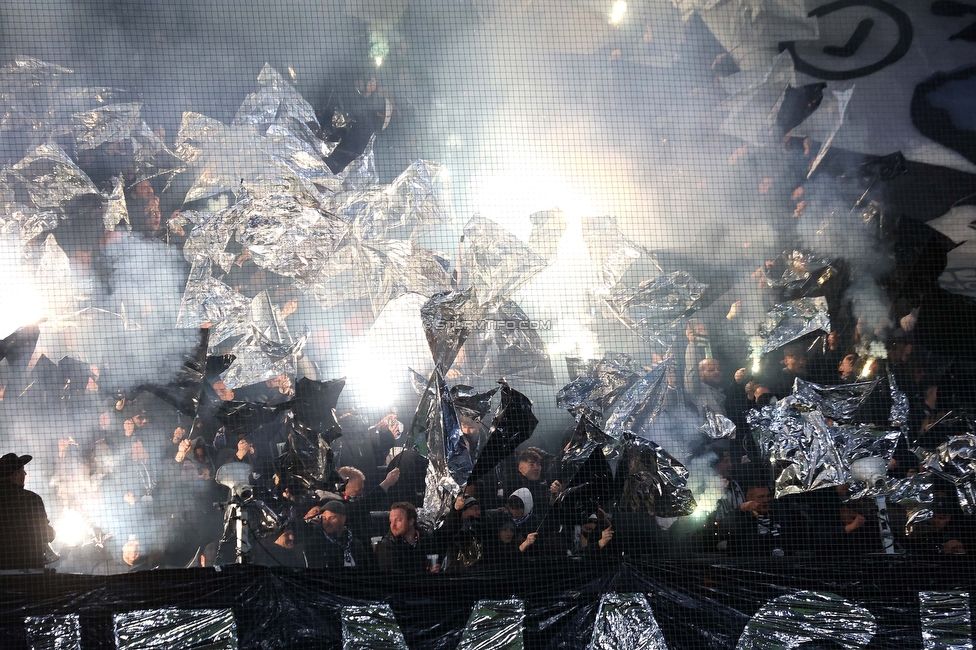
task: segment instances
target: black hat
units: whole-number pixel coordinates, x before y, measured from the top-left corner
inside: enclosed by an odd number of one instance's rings
[[[345,503],[341,501],[337,500],[331,500],[325,504],[322,508],[322,512],[326,512],[326,511],[341,515],[346,515],[347,512]]]
[[[472,507],[480,506],[474,496],[470,495],[464,496],[464,504],[462,508],[462,511]]]
[[[0,478],[7,478],[15,472],[23,467],[32,460],[32,456],[28,455],[18,456],[12,452],[0,457]]]

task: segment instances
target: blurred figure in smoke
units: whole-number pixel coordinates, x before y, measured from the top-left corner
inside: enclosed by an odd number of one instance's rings
[[[775,395],[779,398],[786,397],[792,393],[794,383],[797,378],[806,379],[807,353],[803,346],[798,344],[793,344],[783,348],[782,370],[779,375],[772,383],[771,387]]]
[[[128,541],[122,546],[122,561],[128,568],[128,572],[134,572],[145,571],[151,569],[148,556],[144,554],[141,544],[135,535],[130,535]]]
[[[0,502],[3,506],[3,525],[0,530],[0,570],[17,569],[43,569],[46,546],[55,539],[55,531],[50,525],[43,502],[40,496],[24,488],[27,474],[24,467],[32,460],[32,456],[9,453],[0,458]]]
[[[685,354],[685,364],[684,387],[688,397],[696,407],[700,415],[704,417],[706,409],[725,416],[725,396],[722,390],[723,374],[720,362],[711,355],[707,327],[699,321],[690,321],[685,332],[689,342]]]

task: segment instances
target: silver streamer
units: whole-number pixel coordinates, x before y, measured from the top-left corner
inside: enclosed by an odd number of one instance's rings
[[[118,650],[169,650],[173,648],[193,648],[203,650],[237,650],[238,643],[235,619],[231,609],[199,610],[158,609],[154,610],[140,610],[113,615],[116,645]]]
[[[919,591],[919,607],[922,630],[923,650],[973,650],[973,643],[971,629],[971,617],[968,592],[941,592]]]
[[[477,602],[473,609],[456,650],[522,650],[524,646],[523,633],[525,614],[525,604],[517,598],[502,601],[482,600]]]
[[[820,331],[828,334],[831,328],[826,298],[817,297],[815,298],[803,298],[776,305],[767,313],[764,321],[759,325],[758,334],[763,341],[759,354],[765,355],[813,332]]]
[[[618,650],[624,648],[639,648],[649,650],[669,650],[646,596],[641,593],[609,593],[602,596],[592,638],[588,648],[592,650]]]
[[[29,617],[25,618],[24,622],[28,643],[31,650],[81,650],[81,630],[79,614],[67,614],[69,615]]]
[[[342,636],[343,650],[407,650],[408,646],[389,605],[385,603],[372,603],[364,606],[343,606],[342,611]]]
[[[831,641],[851,650],[866,647],[873,637],[877,628],[874,617],[867,609],[850,602],[835,594],[811,591],[803,591],[779,597],[763,606],[750,621],[739,640],[735,650],[765,650],[769,648],[793,649],[811,641]]]

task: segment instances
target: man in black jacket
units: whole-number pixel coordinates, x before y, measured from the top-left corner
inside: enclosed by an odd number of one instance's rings
[[[379,569],[407,573],[422,573],[426,571],[439,572],[440,566],[436,561],[439,555],[434,538],[417,527],[417,512],[415,507],[407,502],[396,502],[390,508],[390,530],[375,548]]]
[[[346,526],[346,504],[337,500],[332,500],[321,506],[315,506],[305,516],[306,523],[302,542],[309,568],[371,568],[372,558],[361,541],[355,538],[352,533]]]
[[[28,455],[18,456],[12,452],[0,457],[0,507],[3,513],[3,524],[0,528],[0,570],[23,569],[43,569],[46,546],[55,538],[55,531],[50,525],[43,502],[40,496],[24,488],[27,473],[23,467],[33,459]]]

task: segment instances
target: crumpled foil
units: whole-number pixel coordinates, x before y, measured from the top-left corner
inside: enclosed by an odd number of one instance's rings
[[[656,278],[641,281],[634,287],[619,286],[609,293],[601,296],[615,317],[630,329],[647,339],[656,340],[666,334],[669,341],[675,336],[674,328],[681,318],[688,315],[698,308],[707,285],[700,283],[687,272],[679,271]]]
[[[494,414],[488,435],[488,441],[480,453],[468,480],[472,484],[494,471],[495,467],[514,452],[516,448],[531,437],[538,423],[538,419],[532,411],[532,402],[526,396],[512,388],[502,380],[500,394],[500,402]]]
[[[469,333],[469,326],[465,318],[465,313],[472,293],[470,289],[462,291],[453,291],[434,294],[421,309],[421,317],[429,347],[436,367],[446,374],[454,362]]]
[[[663,275],[663,271],[654,256],[642,246],[633,242],[622,233],[614,218],[607,216],[582,218],[582,235],[593,264],[599,269],[603,289],[608,291],[613,289],[627,277],[639,281],[656,278]]]
[[[383,603],[372,603],[364,606],[344,606],[341,613],[343,650],[362,650],[366,649],[387,650],[409,650],[390,605]]]
[[[511,295],[550,263],[551,259],[544,258],[512,233],[489,219],[476,215],[464,227],[464,271],[476,293],[479,304],[484,305]]]
[[[124,184],[122,176],[118,176],[113,179],[113,188],[109,196],[103,219],[104,228],[106,232],[114,231],[118,224],[124,222],[127,230],[131,231],[131,224],[124,194]]]
[[[612,462],[617,456],[621,447],[625,442],[625,432],[638,431],[654,421],[663,408],[668,394],[669,375],[675,371],[674,358],[669,357],[649,371],[643,374],[615,399],[610,410],[605,414],[604,431],[614,441],[604,452],[608,460]]]
[[[345,379],[336,379],[325,381],[313,380],[307,377],[303,377],[296,382],[294,397],[286,404],[293,412],[295,421],[312,431],[316,432],[331,443],[341,435],[341,429],[336,416],[336,408],[340,394],[345,386]]]
[[[970,596],[969,592],[955,591],[946,592],[918,591],[919,607],[922,631],[923,650],[964,650],[972,647]]]
[[[523,601],[515,598],[503,601],[481,600],[476,603],[468,620],[457,648],[459,650],[520,650],[524,649],[523,633],[525,614],[525,606]]]
[[[80,619],[78,614],[25,617],[24,622],[28,643],[31,650],[81,650],[81,632]]]
[[[550,359],[540,332],[546,324],[531,319],[513,300],[501,299],[483,306],[472,319],[468,339],[465,345],[465,369],[475,376],[489,378],[506,377],[552,384],[555,379]]]
[[[598,426],[592,422],[586,417],[582,417],[578,422],[573,438],[562,456],[562,464],[564,471],[568,469],[570,474],[575,475],[590,456],[597,449],[602,448],[612,443],[613,439],[609,436]]]
[[[603,422],[604,412],[609,413],[611,407],[619,396],[630,387],[647,371],[628,355],[622,354],[608,354],[596,363],[591,371],[586,375],[578,377],[561,389],[557,394],[557,405],[569,411],[578,420],[585,415],[595,422]]]
[[[803,298],[775,305],[767,314],[757,331],[758,336],[764,340],[759,352],[762,356],[780,348],[808,334],[818,331],[829,333],[831,329],[826,298],[821,297]]]
[[[141,118],[142,103],[122,103],[102,106],[90,110],[77,112],[71,115],[68,130],[74,138],[75,149],[79,151],[92,150],[109,144],[126,143],[131,152],[125,151],[125,157],[131,157],[131,171],[133,176],[130,180],[130,185],[168,171],[175,172],[181,161],[151,130]]]
[[[494,395],[499,391],[499,386],[488,391],[479,393],[474,387],[459,384],[451,387],[450,392],[458,414],[473,418],[481,421],[491,408],[491,401]]]
[[[298,358],[307,340],[307,333],[293,340],[279,311],[266,292],[261,292],[251,301],[249,319],[244,336],[234,344],[230,351],[235,361],[220,377],[224,384],[231,389],[266,381],[282,375],[292,377],[296,376]]]
[[[762,268],[763,278],[768,286],[779,290],[783,297],[790,300],[814,296],[832,278],[837,276],[839,272],[832,260],[816,253],[795,249],[785,251],[774,260],[772,266]]]
[[[921,472],[893,482],[887,500],[902,507],[906,512],[905,534],[911,535],[917,525],[933,518],[936,499],[936,476],[931,472]]]
[[[798,407],[817,410],[825,417],[839,423],[852,423],[865,403],[877,391],[882,391],[887,380],[884,376],[870,381],[831,386],[824,386],[800,379],[796,379],[792,396]],[[886,418],[890,418],[890,409],[886,409],[883,414]]]
[[[687,488],[689,474],[686,468],[657,444],[626,431],[622,434],[623,448],[615,473],[618,479],[623,476],[623,487],[618,506],[622,510],[664,517],[686,516],[693,513],[697,505],[691,490]]]
[[[710,409],[706,408],[705,413],[705,421],[699,429],[704,435],[713,440],[722,439],[734,439],[736,435],[736,425],[728,418],[720,413],[716,413]]]
[[[775,497],[779,497],[847,483],[851,484],[849,499],[876,495],[883,491],[880,486],[869,486],[854,479],[850,467],[853,462],[868,456],[880,457],[890,461],[902,431],[877,429],[869,426],[843,423],[843,415],[853,415],[856,409],[850,406],[862,396],[858,390],[849,390],[847,401],[843,399],[844,386],[838,391],[797,380],[795,393],[771,405],[749,412],[747,418],[759,445],[773,466],[781,470],[775,482]],[[829,424],[827,418],[837,414],[839,424]]]
[[[831,642],[844,647],[866,647],[876,632],[875,618],[868,610],[833,593],[809,591],[802,591],[779,597],[763,606],[749,622],[735,648],[743,650],[764,650],[768,648],[795,648],[806,642],[815,641]]]
[[[56,143],[45,143],[33,148],[26,157],[5,171],[0,181],[11,186],[25,191],[33,207],[39,210],[60,210],[65,203],[73,198],[89,194],[98,194],[98,190],[89,178]]]
[[[203,609],[197,610],[157,609],[153,610],[140,610],[113,615],[117,650],[170,649],[180,647],[189,647],[210,650],[236,650],[238,643],[235,619],[231,609]]]
[[[935,452],[927,455],[919,464],[941,478],[953,484],[956,490],[960,506],[965,513],[971,515],[976,513],[976,434],[969,433],[952,436],[938,447]]]
[[[649,650],[669,650],[645,593],[607,593],[602,596],[590,644],[588,650],[618,650],[624,648],[639,648]]]
[[[425,493],[422,507],[418,511],[418,523],[425,529],[436,530],[450,512],[453,501],[461,490],[460,486],[470,473],[471,461],[467,456],[466,468],[461,458],[460,450],[467,454],[460,439],[460,428],[443,375],[436,369],[431,378],[428,389],[423,395],[412,425],[412,431],[421,423],[420,428],[426,432],[427,456],[427,468],[425,482]],[[453,469],[468,470],[459,482]]]

